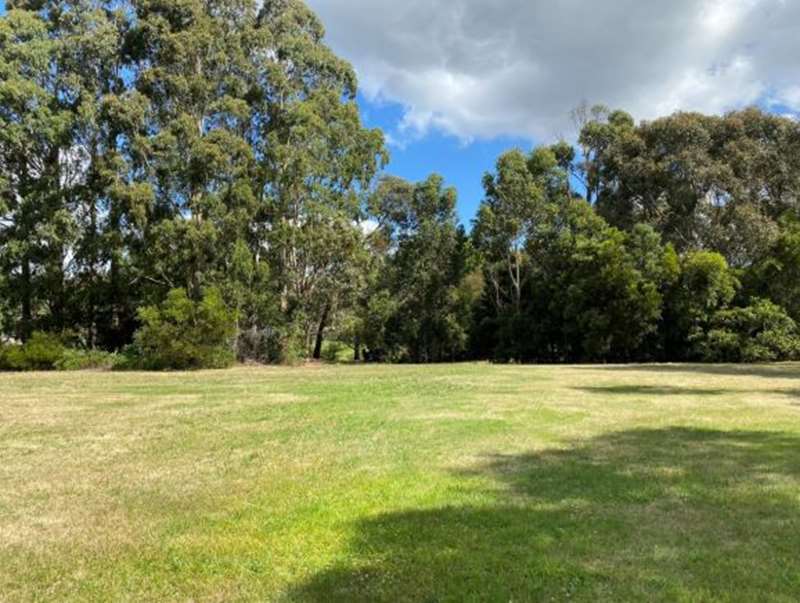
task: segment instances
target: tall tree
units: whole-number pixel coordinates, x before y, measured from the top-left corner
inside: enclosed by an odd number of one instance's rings
[[[416,362],[438,362],[457,359],[465,353],[468,340],[472,303],[479,293],[476,289],[480,284],[468,279],[473,266],[469,241],[456,216],[456,189],[444,187],[443,178],[433,174],[426,180],[415,185],[393,177],[383,179],[373,198],[373,213],[389,244],[388,264],[384,280],[387,296],[378,295],[372,310],[386,315],[384,343],[395,358]]]
[[[117,3],[100,0],[71,0],[62,2],[51,2],[44,14],[63,43],[59,55],[60,70],[69,75],[72,101],[69,106],[74,115],[69,158],[76,167],[75,186],[70,199],[77,220],[78,232],[71,263],[74,291],[70,299],[74,324],[82,325],[89,347],[100,344],[110,348],[119,348],[131,338],[134,326],[136,296],[130,289],[132,276],[126,250],[128,244],[139,235],[152,200],[152,189],[146,179],[148,152],[147,132],[148,100],[130,86],[130,64],[125,51],[128,33],[132,25],[130,13]]]
[[[15,309],[16,335],[26,340],[35,328],[63,329],[66,325],[63,310],[65,265],[68,247],[74,236],[74,217],[68,206],[68,196],[72,181],[70,171],[74,166],[70,153],[70,134],[74,116],[66,104],[68,91],[57,60],[62,42],[49,34],[47,23],[34,12],[15,8],[11,3],[9,13],[0,20],[0,183],[2,196],[0,226],[0,261],[7,276],[5,296]]]
[[[133,37],[141,71],[137,86],[155,104],[157,134],[153,140],[157,205],[143,264],[151,280],[170,287],[181,284],[196,292],[208,284],[220,284],[228,293],[239,292],[229,303],[258,311],[258,317],[244,312],[242,319],[249,330],[271,326],[279,331],[285,353],[310,354],[346,295],[342,292],[359,272],[363,247],[357,221],[362,210],[362,194],[384,157],[382,134],[362,128],[355,102],[355,77],[351,67],[332,53],[323,43],[324,30],[314,14],[300,1],[220,2],[143,0],[135,3],[141,20]],[[264,292],[260,302],[243,293],[256,287]],[[280,304],[278,313],[267,310],[270,299]],[[236,284],[230,281],[238,275],[249,275]]]
[[[582,130],[589,198],[597,204],[598,211],[614,225],[627,230],[640,221],[653,225],[679,252],[712,249],[723,253],[730,265],[745,267],[760,256],[778,233],[777,221],[785,211],[797,211],[800,194],[800,171],[796,152],[800,133],[800,125],[791,119],[766,114],[757,109],[748,109],[721,117],[680,113],[636,126],[628,114],[616,112],[589,121]]]
[[[520,150],[513,150],[504,154],[498,159],[495,173],[484,175],[485,199],[481,205],[475,222],[473,236],[476,246],[483,254],[487,279],[492,289],[496,308],[501,311],[509,304],[515,311],[519,310],[528,271],[526,265],[525,244],[532,231],[547,213],[547,204],[552,200],[547,198],[547,192],[541,181],[542,173],[536,174],[531,171],[531,163],[536,162],[542,157],[526,157]],[[551,154],[546,161],[551,169],[555,166],[555,158]]]

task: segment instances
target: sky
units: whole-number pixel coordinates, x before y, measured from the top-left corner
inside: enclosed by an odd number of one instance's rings
[[[454,0],[306,0],[326,25],[328,45],[354,65],[360,80],[359,100],[365,124],[385,130],[392,160],[386,171],[416,181],[435,171],[459,191],[459,214],[465,225],[470,222],[482,197],[481,180],[501,152],[512,147],[529,148],[577,135],[568,114],[583,102],[625,109],[641,121],[685,109],[715,114],[754,104],[779,114],[800,114],[800,0]]]
[[[583,102],[625,109],[639,119],[650,119],[684,109],[716,114],[754,104],[771,111],[795,115],[800,109],[800,1],[794,0],[421,0],[307,0],[326,26],[328,44],[356,67],[361,86],[360,101],[366,123],[386,130],[393,159],[387,171],[416,180],[435,170],[459,189],[461,221],[469,223],[481,198],[481,178],[500,152],[514,145],[526,149],[577,135],[568,114]]]

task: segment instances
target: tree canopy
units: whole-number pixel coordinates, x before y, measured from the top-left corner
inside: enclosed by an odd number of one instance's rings
[[[355,70],[325,45],[323,25],[302,0],[9,0],[0,30],[0,329],[5,340],[46,342],[42,332],[90,349],[120,351],[130,345],[169,367],[168,350],[180,350],[180,366],[196,366],[207,332],[219,343],[207,356],[283,363],[322,355],[325,340],[335,339],[353,346],[355,359],[431,362],[476,358],[524,362],[783,359],[797,357],[800,304],[800,123],[752,108],[715,117],[686,112],[639,124],[625,111],[583,107],[573,114],[581,128],[577,141],[504,152],[483,180],[485,194],[470,230],[458,222],[457,193],[435,174],[415,184],[388,174],[383,134],[361,124]]]

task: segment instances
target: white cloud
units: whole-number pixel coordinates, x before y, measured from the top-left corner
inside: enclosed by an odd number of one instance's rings
[[[790,85],[780,91],[774,101],[779,104],[792,108],[796,110],[800,110],[800,85],[792,86]]]
[[[627,109],[638,118],[650,118],[677,110],[696,110],[716,113],[756,102],[778,104],[800,112],[800,71],[795,60],[800,53],[800,0],[558,0],[308,0],[327,26],[329,43],[356,66],[364,93],[372,99],[399,102],[406,110],[396,134],[401,137],[420,136],[433,127],[465,139],[515,134],[539,140],[570,133],[569,111],[584,100]]]

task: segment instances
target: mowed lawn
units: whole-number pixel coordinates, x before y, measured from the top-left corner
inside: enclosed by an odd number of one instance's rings
[[[539,600],[800,601],[800,365],[688,367],[515,367],[472,364],[440,366],[332,366],[301,368],[237,368],[229,371],[180,374],[79,373],[0,375],[0,600],[217,601],[535,601]]]

